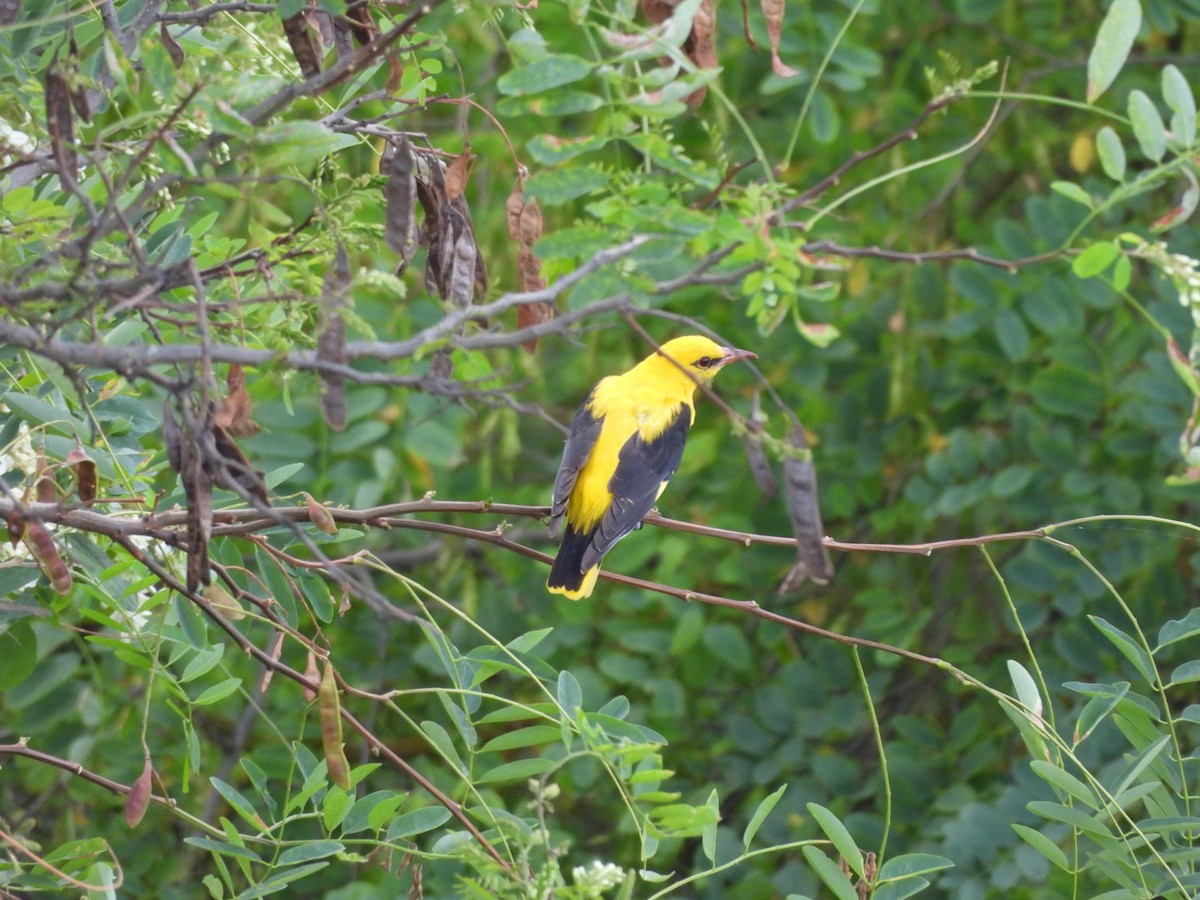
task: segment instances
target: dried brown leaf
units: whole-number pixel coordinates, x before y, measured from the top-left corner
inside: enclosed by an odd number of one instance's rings
[[[319,715],[323,749],[331,781],[347,792],[351,789],[349,762],[346,757],[342,737],[342,721],[340,713],[340,698],[333,667],[330,662],[326,661],[318,692]]]
[[[251,436],[261,429],[251,418],[252,404],[246,388],[245,374],[242,365],[234,363],[230,365],[227,377],[227,395],[220,402],[214,415],[214,423],[225,429],[232,435],[239,437]]]
[[[303,11],[283,20],[283,27],[287,40],[303,76],[307,79],[320,74],[320,54],[317,41],[309,26],[307,13]]]
[[[71,192],[77,188],[78,159],[75,148],[74,121],[69,86],[60,68],[56,64],[47,69],[44,79],[44,93],[47,121],[47,128],[50,139],[52,155],[57,167],[61,186],[64,191]]]
[[[124,818],[129,828],[134,828],[139,824],[148,808],[151,799],[153,770],[150,756],[147,752],[145,756],[144,766],[142,772],[132,786],[124,805]]]
[[[807,577],[820,584],[828,583],[833,575],[833,566],[823,542],[824,532],[819,511],[816,473],[803,427],[798,425],[786,439],[792,451],[785,456],[783,466],[786,501],[794,535],[797,541],[797,561],[780,588],[781,593],[797,586]]]
[[[167,51],[176,69],[182,68],[185,60],[185,54],[183,49],[170,32],[167,23],[163,22],[160,28],[160,40]]]
[[[660,23],[670,17],[674,10],[676,4],[670,0],[642,0],[642,5],[643,13],[647,21],[655,25]]]
[[[472,158],[470,151],[470,144],[468,141],[463,150],[451,163],[447,168],[444,175],[445,193],[448,200],[453,201],[458,200],[463,194],[469,175],[469,171]]]
[[[716,19],[713,0],[702,0],[695,14],[686,49],[689,57],[698,68],[716,68],[718,64],[715,48],[715,37]],[[707,93],[707,86],[702,86],[687,97],[686,101],[690,108],[695,109],[702,103]]]
[[[526,203],[524,196],[524,177],[518,177],[516,184],[507,199],[505,206],[507,227],[510,235],[514,240],[520,241],[520,217]]]
[[[798,74],[796,70],[791,68],[782,62],[778,52],[781,40],[783,20],[786,7],[786,0],[761,0],[761,7],[766,23],[769,39],[773,72],[780,77],[785,78]]]
[[[50,582],[53,589],[61,596],[69,594],[72,587],[72,579],[69,567],[62,558],[48,529],[40,522],[30,520],[25,523],[24,541],[35,561]]]
[[[407,138],[402,136],[401,140],[392,150],[387,159],[389,163],[388,179],[384,187],[385,211],[385,226],[384,235],[387,246],[398,254],[407,262],[411,253],[415,226],[414,212],[417,192],[417,186],[413,173],[413,154]]]
[[[78,444],[69,451],[66,461],[74,476],[76,484],[76,492],[81,502],[86,506],[91,506],[96,497],[97,481],[97,471],[95,463],[81,446]]]

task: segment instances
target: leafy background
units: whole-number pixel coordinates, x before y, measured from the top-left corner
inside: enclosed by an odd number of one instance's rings
[[[832,2],[448,4],[131,2],[0,5],[0,219],[3,511],[13,543],[0,552],[4,890],[144,896],[461,896],[722,896],[1187,897],[1196,890],[1195,741],[1196,525],[1197,272],[1194,2],[884,4]],[[643,584],[603,581],[590,601],[566,604],[544,594],[545,565],[513,549],[554,552],[539,520],[571,413],[592,382],[645,356],[654,341],[705,328],[760,355],[756,369],[729,370],[700,414],[661,513],[702,526],[790,538],[782,476],[802,422],[818,472],[825,532],[858,548],[834,552],[836,580],[779,594],[796,550],[648,525],[610,555],[608,567]],[[250,468],[211,446],[210,399],[225,415]],[[212,541],[197,546],[206,466],[217,472]],[[408,159],[427,196],[398,200]],[[254,511],[260,469],[278,518]],[[163,401],[185,436],[171,443]],[[194,567],[210,556],[215,588]]]

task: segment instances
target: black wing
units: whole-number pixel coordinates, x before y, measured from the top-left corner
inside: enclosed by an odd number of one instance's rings
[[[552,537],[558,534],[565,519],[567,503],[580,471],[589,458],[599,436],[604,418],[593,416],[588,408],[593,395],[589,394],[577,412],[572,422],[553,490],[549,531]]]
[[[613,497],[612,503],[595,531],[591,545],[583,557],[581,567],[584,572],[600,560],[616,542],[633,530],[653,507],[665,485],[677,469],[682,456],[692,418],[691,409],[685,404],[680,404],[675,419],[660,435],[650,442],[644,441],[636,434],[627,441],[620,451],[617,467],[609,483],[609,489]]]

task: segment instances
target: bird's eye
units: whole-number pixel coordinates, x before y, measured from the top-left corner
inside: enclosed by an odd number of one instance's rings
[[[699,369],[708,369],[713,364],[714,360],[708,356],[704,356],[697,360],[695,364]]]

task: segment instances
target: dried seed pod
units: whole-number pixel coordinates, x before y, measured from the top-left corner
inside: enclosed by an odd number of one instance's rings
[[[62,596],[69,594],[73,585],[70,569],[62,558],[49,531],[41,522],[27,520],[23,537],[25,543],[38,566],[46,576],[55,592]]]
[[[400,255],[406,265],[412,251],[415,222],[414,215],[417,187],[413,172],[414,163],[411,147],[406,136],[402,135],[400,142],[395,145],[386,160],[389,164],[388,179],[384,187],[385,211],[384,235],[387,246]]]
[[[52,470],[44,454],[39,450],[36,460],[35,496],[38,503],[55,503],[58,499],[57,487]]]
[[[331,781],[344,790],[349,791],[351,787],[349,763],[345,753],[342,737],[342,721],[340,713],[340,698],[333,667],[330,662],[326,661],[318,692],[319,715],[324,753]]]
[[[328,508],[317,502],[307,491],[303,493],[310,520],[320,530],[329,534],[337,534],[339,530],[335,520]]]
[[[14,507],[6,512],[5,519],[9,540],[12,546],[17,546],[24,536],[25,530],[25,521],[19,509]]]
[[[761,398],[759,393],[755,391],[751,409],[750,422],[757,427],[748,431],[744,442],[750,470],[755,483],[764,496],[769,499],[775,496],[778,488],[776,478],[765,453],[762,437],[762,428],[766,420],[761,408]]]
[[[151,796],[153,771],[151,759],[147,752],[145,759],[143,771],[132,786],[124,805],[124,817],[128,827],[135,828],[141,821],[149,805]]]
[[[304,674],[312,683],[316,684],[320,683],[321,674],[318,668],[316,654],[310,649],[307,654],[307,660]],[[317,698],[317,690],[305,686],[303,692],[306,702],[310,703]]]
[[[444,178],[446,198],[453,202],[462,196],[469,176],[469,169],[471,160],[470,145],[468,140],[463,150],[451,163],[446,170]]]
[[[302,11],[283,20],[283,26],[286,37],[303,76],[307,79],[320,74],[320,55],[316,38],[310,29],[306,11]]]
[[[81,502],[86,506],[91,506],[96,498],[97,480],[97,471],[95,463],[81,446],[77,445],[69,451],[66,461],[71,469],[76,481],[76,491]]]
[[[826,584],[833,577],[833,566],[823,542],[824,533],[819,510],[816,473],[803,427],[798,425],[786,440],[792,450],[785,458],[783,465],[787,506],[797,544],[797,562],[780,588],[781,592],[797,586],[807,577],[820,584]]]
[[[345,325],[341,310],[346,304],[351,279],[348,256],[343,245],[339,244],[333,264],[326,272],[320,306],[321,321],[317,344],[317,357],[322,361],[340,364],[346,363],[345,336]],[[345,428],[347,421],[345,378],[336,372],[323,371],[318,374],[321,381],[321,402],[323,414],[329,427],[339,431]]]
[[[56,164],[62,189],[66,192],[72,192],[77,189],[78,161],[75,146],[71,92],[65,77],[57,64],[53,64],[46,71],[44,78],[44,93],[47,121],[47,129],[50,139],[52,156]]]
[[[167,23],[163,22],[160,28],[160,39],[164,47],[167,51],[176,69],[182,68],[185,60],[185,55],[183,49],[170,32]]]

